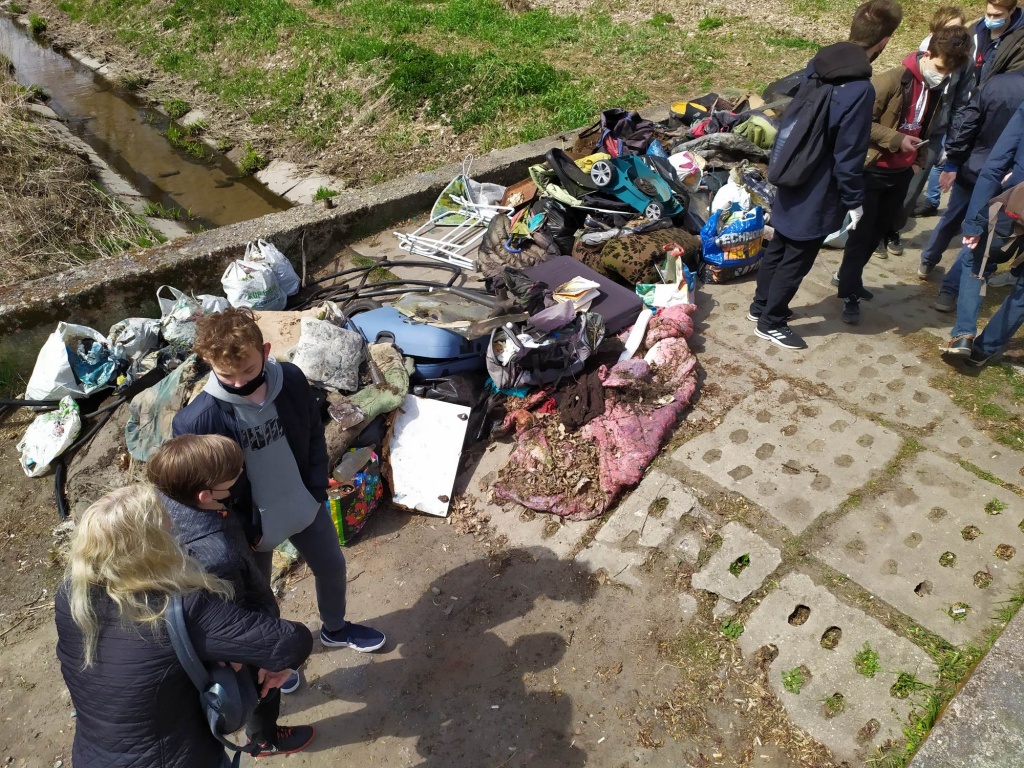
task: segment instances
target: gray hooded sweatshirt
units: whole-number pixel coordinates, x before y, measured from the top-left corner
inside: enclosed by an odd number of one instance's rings
[[[256,549],[263,552],[271,551],[290,536],[307,528],[313,521],[321,505],[305,487],[294,456],[289,445],[274,402],[283,385],[283,373],[275,360],[268,360],[266,364],[267,394],[262,405],[251,402],[240,396],[227,393],[213,374],[203,389],[215,398],[231,405],[237,420],[240,444],[244,452],[246,473],[252,488],[253,504],[260,514],[263,536]]]

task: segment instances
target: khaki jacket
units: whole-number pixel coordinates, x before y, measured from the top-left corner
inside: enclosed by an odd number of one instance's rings
[[[871,139],[865,162],[865,167],[873,166],[885,150],[894,153],[899,151],[904,135],[898,131],[905,111],[905,103],[912,93],[912,82],[913,76],[905,66],[901,66],[881,72],[872,78],[875,96],[871,129]],[[922,123],[920,137],[928,138],[933,117],[938,111],[936,102],[942,98],[941,93],[928,106]],[[915,164],[923,167],[926,162],[928,146],[919,149]]]

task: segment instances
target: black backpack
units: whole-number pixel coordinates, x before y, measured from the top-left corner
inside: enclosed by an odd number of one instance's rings
[[[255,710],[260,699],[251,670],[245,667],[236,672],[230,665],[207,667],[198,656],[186,625],[181,594],[169,596],[165,616],[169,639],[177,657],[197,690],[205,718],[214,737],[235,754],[231,764],[232,768],[239,768],[241,752],[255,756],[260,751],[258,745],[240,746],[227,739],[225,735],[233,733],[243,726]]]
[[[828,134],[829,122],[828,115],[833,86],[812,76],[797,91],[785,111],[769,162],[768,181],[778,187],[798,187],[807,182],[815,168],[831,150]]]

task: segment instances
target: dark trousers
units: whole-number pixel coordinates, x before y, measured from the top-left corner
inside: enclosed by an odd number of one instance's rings
[[[802,281],[809,272],[824,241],[824,237],[811,240],[791,240],[776,230],[761,259],[754,298],[750,308],[751,314],[758,317],[758,327],[764,331],[786,326],[790,303],[795,296]]]
[[[951,190],[946,210],[941,217],[921,255],[921,263],[934,266],[939,263],[944,252],[956,236],[960,235],[961,229],[973,190],[973,183],[969,186],[960,179],[961,174],[957,175]]]
[[[911,168],[890,172],[877,169],[870,169],[864,172],[865,190],[864,214],[856,228],[849,234],[838,276],[839,280],[838,297],[843,298],[858,294],[863,287],[863,270],[875,249],[886,234],[892,231],[895,224],[902,216],[904,202],[913,174]]]
[[[246,735],[257,740],[272,740],[276,734],[277,721],[280,713],[281,697],[281,690],[276,688],[270,690],[266,696],[261,699],[245,727]],[[257,680],[257,689],[259,689],[259,684]]]

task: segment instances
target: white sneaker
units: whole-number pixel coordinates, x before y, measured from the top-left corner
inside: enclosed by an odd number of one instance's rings
[[[1000,271],[991,276],[987,281],[988,286],[995,288],[1013,285],[1018,280],[1008,271]]]

